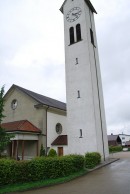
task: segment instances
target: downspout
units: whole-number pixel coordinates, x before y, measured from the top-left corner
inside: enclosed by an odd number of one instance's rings
[[[96,59],[95,50],[95,46],[93,45],[94,58],[95,62],[96,75],[97,81],[97,86],[98,94],[99,108],[100,116],[101,128],[102,138],[103,150],[104,162],[105,160],[105,150],[104,141],[103,126],[102,116],[101,109],[101,103],[100,99],[99,84],[98,76],[97,67]],[[91,30],[92,28],[92,22],[90,10],[89,11],[90,16]]]
[[[48,119],[47,116],[47,112],[50,107],[48,106],[46,109],[46,157],[47,155],[47,130],[48,126],[47,123]]]

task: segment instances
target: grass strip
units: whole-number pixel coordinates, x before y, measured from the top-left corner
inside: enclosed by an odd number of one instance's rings
[[[34,182],[22,183],[17,184],[5,185],[4,187],[0,187],[0,194],[10,193],[13,192],[20,191],[24,191],[28,190],[35,189],[43,187],[50,186],[63,183],[70,181],[76,178],[86,174],[87,172],[87,170],[85,169],[81,171],[80,171],[66,177],[63,177],[55,179],[51,179]]]

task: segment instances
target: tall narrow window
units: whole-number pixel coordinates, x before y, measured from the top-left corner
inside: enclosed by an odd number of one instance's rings
[[[91,42],[94,46],[94,38],[92,29],[90,29]]]
[[[76,30],[77,42],[80,41],[81,41],[81,29],[80,24],[77,24],[76,26]]]
[[[76,58],[76,66],[78,63],[78,58]]]
[[[84,137],[82,136],[83,134],[82,133],[82,129],[80,129],[80,138]]]
[[[80,98],[80,91],[78,89],[78,98]]]
[[[70,45],[74,43],[74,28],[72,26],[69,30],[70,36]]]

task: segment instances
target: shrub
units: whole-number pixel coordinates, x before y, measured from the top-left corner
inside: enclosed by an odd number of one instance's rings
[[[3,159],[0,160],[0,186],[8,184],[17,183],[29,182],[41,180],[49,179],[67,176],[83,169],[84,167],[84,156],[78,155],[69,155],[71,156],[53,157],[38,157],[29,161],[19,161]]]
[[[100,164],[101,160],[101,156],[100,153],[96,152],[92,152],[90,153],[86,153],[85,156],[85,166],[86,168],[90,168],[90,169],[95,167],[96,165]]]
[[[50,149],[48,155],[49,157],[53,157],[57,156],[57,154],[55,150],[54,149]]]
[[[122,151],[122,146],[109,146],[109,151],[110,153],[114,152],[118,152]]]
[[[1,159],[0,162],[0,185],[16,183],[17,182],[25,182],[27,179],[28,172],[27,167],[27,162],[23,161],[19,162],[14,160],[5,159]]]

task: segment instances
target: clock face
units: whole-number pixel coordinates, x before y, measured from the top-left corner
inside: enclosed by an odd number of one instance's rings
[[[73,8],[67,13],[66,20],[69,22],[73,22],[77,20],[80,16],[82,12],[81,8],[79,7],[75,7]]]

